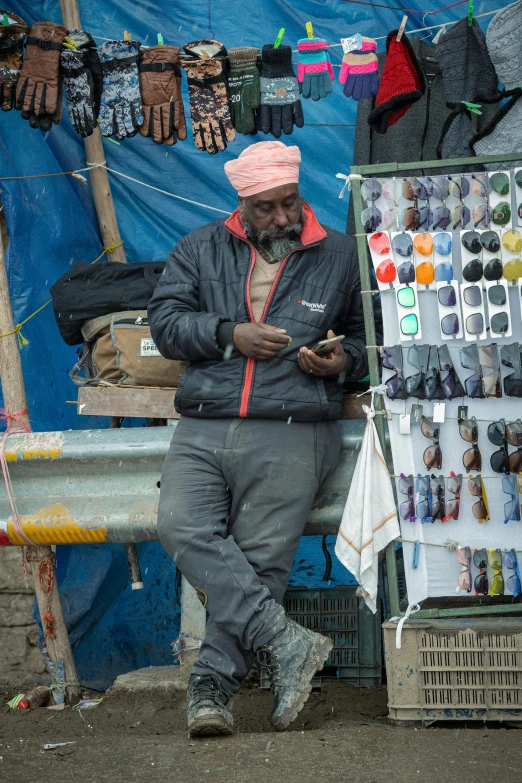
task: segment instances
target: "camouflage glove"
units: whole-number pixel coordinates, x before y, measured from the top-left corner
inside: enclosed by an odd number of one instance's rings
[[[16,109],[21,110],[22,118],[28,120],[31,127],[49,131],[52,123],[57,124],[61,121],[62,111],[62,78],[60,72],[60,54],[63,48],[63,40],[68,30],[61,25],[45,21],[35,23],[31,28],[26,44],[25,56],[16,94]]]
[[[23,41],[29,30],[28,26],[22,18],[9,11],[0,9],[0,19],[5,14],[9,21],[8,25],[0,25],[0,108],[4,111],[10,111],[13,107],[16,88],[22,66],[23,54]]]
[[[280,45],[276,50],[272,44],[263,45],[260,79],[261,85],[261,105],[258,113],[257,122],[259,129],[266,134],[271,133],[278,139],[282,133],[291,134],[294,126],[303,128],[304,120],[298,85],[292,66],[292,51],[289,45]]]
[[[260,50],[253,47],[240,47],[228,50],[228,56],[230,64],[230,72],[228,76],[229,100],[231,117],[233,125],[238,132],[245,134],[256,133],[254,109],[260,105],[260,88],[259,71],[257,67],[257,60],[260,55]]]
[[[158,45],[142,51],[139,66],[140,81],[143,104],[144,123],[140,128],[141,135],[152,138],[158,145],[164,142],[171,147],[178,140],[186,139],[186,126],[181,91],[180,49],[176,46]]]
[[[228,142],[235,140],[235,133],[231,121],[222,59],[216,59],[226,57],[226,50],[221,43],[209,40],[201,40],[184,45],[184,50],[192,59],[181,62],[187,76],[194,142],[197,148],[213,154],[226,149]]]
[[[103,73],[103,87],[99,120],[100,130],[104,136],[113,136],[117,139],[135,136],[143,122],[143,113],[139,82],[137,61],[141,43],[134,41],[107,41],[98,46],[98,53],[101,61]]]
[[[68,105],[68,113],[75,132],[82,137],[91,136],[97,125],[97,119],[100,108],[100,104],[103,81],[102,69],[95,43],[89,33],[78,30],[71,30],[67,38],[79,47],[75,49],[67,48],[67,40],[61,55],[61,65]]]

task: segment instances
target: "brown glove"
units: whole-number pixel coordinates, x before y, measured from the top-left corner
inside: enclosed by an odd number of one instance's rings
[[[0,20],[5,14],[10,22],[6,25],[0,24],[0,108],[4,111],[10,111],[13,107],[16,87],[22,66],[23,54],[23,41],[29,30],[28,26],[23,19],[12,12],[0,8]]]
[[[185,140],[187,134],[181,92],[180,47],[159,44],[142,51],[139,67],[140,83],[142,97],[144,121],[139,130],[142,136],[151,137],[158,145],[164,142],[171,147],[178,140]]]
[[[50,129],[52,123],[58,124],[61,120],[62,108],[62,82],[60,74],[60,56],[63,46],[63,40],[67,33],[67,27],[54,23],[45,21],[35,23],[31,28],[26,44],[25,56],[16,94],[16,109],[22,110],[21,115],[23,119],[27,119],[32,127],[39,127],[45,131]]]

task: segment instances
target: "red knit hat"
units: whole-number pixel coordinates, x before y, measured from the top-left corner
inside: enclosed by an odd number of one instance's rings
[[[410,106],[421,98],[425,91],[425,77],[406,35],[402,36],[400,41],[396,41],[398,29],[389,33],[386,46],[387,52],[374,109],[369,115],[368,122],[371,128],[379,133],[383,134],[406,113]]]

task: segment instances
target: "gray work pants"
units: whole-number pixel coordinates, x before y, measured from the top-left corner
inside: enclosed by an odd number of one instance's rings
[[[235,693],[249,670],[256,650],[282,630],[286,621],[282,603],[297,547],[319,486],[336,469],[340,456],[341,440],[339,424],[333,421],[288,424],[284,421],[245,418],[205,419],[182,417],[178,424],[166,459],[162,476],[158,520],[158,534],[163,547],[206,604],[209,615],[204,642],[193,672],[200,675],[217,674],[228,694]]]

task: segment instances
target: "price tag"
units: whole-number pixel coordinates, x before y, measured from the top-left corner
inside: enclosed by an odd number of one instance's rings
[[[459,424],[468,418],[468,406],[462,405],[458,407],[458,420]]]
[[[346,54],[352,51],[362,49],[362,37],[360,34],[356,34],[349,37],[341,39],[342,48],[344,53]]]
[[[411,410],[411,423],[414,425],[419,425],[422,419],[423,410],[423,406],[418,404],[413,404]]]
[[[433,423],[444,423],[445,419],[445,403],[439,402],[434,404],[433,415]]]
[[[399,430],[400,434],[406,435],[410,434],[411,428],[411,416],[408,414],[400,414],[399,421]]]

